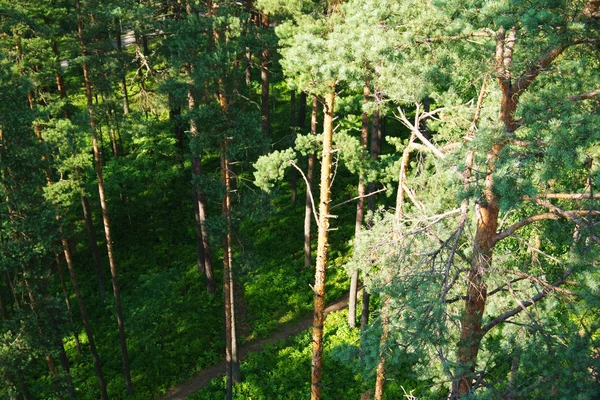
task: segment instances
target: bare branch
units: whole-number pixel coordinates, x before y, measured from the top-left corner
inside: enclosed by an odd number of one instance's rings
[[[307,193],[309,194],[313,215],[315,219],[318,228],[319,227],[320,227],[318,215],[316,210],[315,205],[314,199],[312,193],[311,186],[307,178],[301,169],[297,166],[293,160],[289,160],[290,164],[299,171],[305,182],[307,187]]]
[[[508,237],[515,233],[520,228],[530,224],[537,221],[551,219],[555,220],[561,218],[554,213],[545,213],[543,214],[535,215],[524,219],[512,225],[506,229],[502,232],[497,234],[494,239],[494,243],[495,243]]]
[[[600,212],[592,210],[581,210],[576,212],[572,211],[567,212],[552,204],[550,202],[539,199],[535,199],[536,203],[544,207],[566,219],[574,223],[579,227],[584,227],[587,225],[576,216],[583,215],[600,215]],[[600,244],[600,238],[591,232],[590,237],[596,244]]]
[[[544,280],[517,270],[508,269],[503,271],[518,276],[523,279],[525,279],[543,286],[547,289],[558,293],[567,295],[571,296],[575,296],[577,294],[572,291],[555,286],[548,282]],[[563,284],[566,283],[563,279]]]
[[[600,199],[600,193],[593,194],[589,193],[577,193],[573,194],[569,193],[550,193],[548,194],[538,195],[538,198],[555,199],[570,199],[574,200],[581,199]]]
[[[355,197],[337,204],[330,207],[330,210],[348,203],[362,198],[366,198],[374,195],[387,190],[387,187],[384,186],[383,188],[365,195]]]
[[[443,153],[436,147],[423,135],[418,127],[414,125],[409,121],[404,113],[400,107],[398,107],[399,115],[394,114],[396,117],[398,119],[418,137],[424,145],[428,147],[432,152],[433,154],[442,159],[445,158],[445,154]]]
[[[449,41],[466,39],[480,37],[484,37],[488,38],[492,36],[493,32],[489,32],[488,30],[483,30],[485,31],[475,32],[468,34],[449,36],[440,36],[427,38],[422,40],[418,41],[418,43],[429,43],[434,42]]]
[[[596,96],[600,95],[600,89],[597,89],[592,91],[578,95],[569,97],[568,100],[572,102],[577,101],[586,100],[594,98]]]
[[[536,303],[540,300],[544,298],[550,293],[554,291],[557,287],[562,285],[566,283],[566,279],[573,273],[574,269],[571,268],[565,272],[562,279],[555,283],[551,285],[554,289],[550,289],[546,288],[541,292],[536,295],[529,300],[525,301],[519,303],[519,306],[495,318],[483,327],[480,334],[484,335],[491,329],[497,325],[506,321],[510,318],[518,314],[525,309]]]

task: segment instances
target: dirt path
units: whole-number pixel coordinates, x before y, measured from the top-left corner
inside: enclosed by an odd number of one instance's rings
[[[225,368],[225,360],[221,360],[220,362],[196,373],[192,378],[188,380],[170,388],[167,393],[162,399],[169,400],[184,400],[190,395],[208,385],[211,380],[224,375]],[[254,341],[247,343],[239,349],[240,357],[242,362],[249,353],[262,351],[266,344],[277,343],[301,332],[312,325],[313,319],[312,315],[301,320],[282,325],[280,330],[276,331],[270,336],[264,339]],[[346,307],[348,303],[348,297],[347,295],[326,308],[325,313],[326,315],[332,312],[338,311]]]

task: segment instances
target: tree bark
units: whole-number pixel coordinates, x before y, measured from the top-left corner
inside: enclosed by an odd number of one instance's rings
[[[295,148],[295,143],[297,135],[296,109],[296,91],[291,89],[290,94],[290,127],[292,131],[292,147]],[[291,198],[292,204],[296,204],[297,192],[297,180],[298,174],[296,168],[291,168],[291,179],[290,183],[291,191]]]
[[[129,102],[127,86],[126,81],[126,71],[125,66],[122,59],[121,61],[122,72],[121,75],[121,86],[123,94],[123,114],[128,116],[129,112]],[[122,50],[121,23],[120,18],[115,21],[116,23],[116,37],[115,35],[116,41],[117,51],[121,57],[123,53]]]
[[[374,112],[372,118],[372,129],[370,141],[370,155],[372,159],[377,160],[379,156],[380,152],[381,126],[381,119],[378,112]],[[367,328],[370,315],[370,295],[365,286],[363,289],[363,300],[361,316],[361,330],[363,331]],[[375,196],[373,195],[368,197],[368,211],[372,214],[375,210]],[[375,192],[375,186],[374,182],[368,182],[368,194]],[[367,226],[369,230],[373,223],[372,218],[367,221]],[[365,87],[364,92],[364,96],[369,96],[370,94],[368,87]]]
[[[91,353],[93,357],[95,370],[100,385],[102,400],[108,400],[108,395],[106,389],[106,384],[101,367],[101,362],[96,348],[94,336],[80,290],[69,246],[67,240],[63,238],[62,241],[63,249],[71,280],[77,300],[82,321],[87,335]]]
[[[65,298],[65,302],[67,307],[69,318],[73,332],[77,351],[78,355],[81,355],[81,346],[78,333],[74,323],[72,311],[71,306],[69,299],[68,292],[65,280],[64,275],[63,269],[61,265],[59,256],[56,254],[56,259],[57,269],[61,283],[63,294]]]
[[[82,193],[80,193],[80,198],[82,206],[83,214],[85,221],[88,238],[93,259],[96,271],[98,286],[98,291],[101,299],[104,301],[105,297],[105,281],[100,253],[96,239],[96,234],[94,225],[91,214],[91,209],[89,201],[89,198]]]
[[[235,312],[235,301],[232,266],[232,258],[233,254],[232,243],[231,208],[231,184],[230,169],[228,153],[228,139],[225,135],[221,142],[221,174],[222,182],[225,188],[225,192],[222,204],[222,215],[226,225],[226,233],[223,239],[224,285],[225,318],[226,342],[226,399],[232,399],[233,393],[233,383],[237,383],[241,381],[241,376],[239,359],[237,351],[237,342]],[[225,92],[225,86],[223,80],[219,77],[218,82],[219,90],[217,94],[223,115],[227,118],[229,104]]]
[[[197,267],[200,272],[204,272],[206,279],[207,291],[211,294],[216,294],[216,285],[213,274],[212,257],[208,232],[206,228],[207,208],[206,196],[202,191],[198,183],[193,183],[193,195],[195,203],[194,208],[196,224],[197,248]],[[202,161],[201,156],[192,153],[192,172],[194,180],[198,180],[202,175]],[[197,100],[192,88],[188,88],[188,106],[191,113],[196,109]],[[190,134],[193,140],[198,140],[199,135],[196,118],[190,118]],[[191,76],[191,67],[186,67],[186,75]]]
[[[270,101],[269,88],[269,76],[270,56],[269,51],[266,47],[261,53],[260,69],[261,73],[261,126],[263,134],[267,137],[270,137],[270,106],[269,99]],[[262,24],[265,29],[269,29],[269,18],[268,14],[262,14]]]
[[[366,186],[361,174],[360,173],[358,187],[358,195],[357,208],[355,222],[355,248],[356,248],[364,219],[364,197],[366,193]],[[350,328],[354,329],[356,326],[356,311],[358,280],[358,271],[354,271],[351,276],[349,299],[348,324]],[[368,140],[368,114],[365,112],[362,113],[361,142],[361,146],[366,149]],[[367,86],[365,86],[363,92],[363,101],[365,104],[368,100],[369,90]]]
[[[98,188],[103,218],[104,229],[106,241],[108,258],[111,272],[114,298],[122,357],[124,376],[128,395],[133,393],[133,387],[130,374],[129,361],[126,342],[125,325],[123,315],[118,282],[118,274],[114,255],[110,221],[105,195],[101,160],[96,129],[92,95],[92,86],[86,61],[82,65],[86,92],[88,113],[90,120],[90,125],[92,136],[92,142],[94,158],[98,184]],[[78,11],[78,32],[82,54],[85,60],[87,53],[84,36],[83,20],[81,14],[81,8],[79,0],[77,0],[76,7]]]
[[[323,347],[323,332],[325,317],[325,286],[328,248],[329,214],[331,195],[330,187],[331,183],[332,146],[335,93],[335,88],[332,84],[331,91],[325,95],[323,151],[321,168],[320,189],[319,220],[317,260],[314,289],[314,309],[311,380],[311,400],[320,400],[321,394],[322,357]]]
[[[312,212],[312,203],[310,194],[312,189],[313,173],[315,161],[316,157],[314,153],[311,153],[308,158],[308,164],[306,177],[308,182],[307,187],[305,203],[304,234],[304,256],[305,266],[307,269],[311,268],[312,263],[311,246],[311,240],[312,236],[311,234]],[[316,135],[317,131],[318,101],[318,97],[314,95],[312,104],[311,127],[311,134]]]

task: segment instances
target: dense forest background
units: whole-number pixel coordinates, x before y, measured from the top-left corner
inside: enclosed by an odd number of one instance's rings
[[[600,272],[598,268],[600,176],[600,1],[596,0],[395,0],[267,0],[231,1],[153,0],[0,0],[0,397],[10,399],[145,399],[163,397],[170,387],[225,358],[224,375],[190,397],[197,399],[274,399],[525,398],[588,399],[600,397]],[[312,314],[313,328],[240,360],[239,348]],[[325,317],[325,305],[348,295],[349,309]]]

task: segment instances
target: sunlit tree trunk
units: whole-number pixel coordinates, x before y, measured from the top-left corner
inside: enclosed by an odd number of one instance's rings
[[[118,274],[114,254],[110,220],[106,201],[102,169],[102,164],[98,142],[93,105],[92,85],[87,64],[83,61],[82,66],[86,91],[87,103],[87,109],[90,120],[90,125],[92,136],[92,142],[96,173],[97,177],[99,196],[101,205],[108,256],[112,279],[113,290],[121,350],[125,382],[128,394],[133,394],[133,387],[130,374],[129,360],[126,341],[125,326],[118,282]],[[76,4],[78,12],[78,32],[82,54],[83,58],[87,57],[87,53],[84,35],[83,20],[81,14],[81,9],[79,0]]]
[[[105,382],[101,366],[101,362],[96,348],[94,336],[83,300],[80,290],[71,254],[67,240],[63,238],[62,241],[63,249],[71,280],[78,304],[81,318],[85,328],[88,341],[94,362],[95,371],[100,385],[101,395],[103,400],[108,400],[108,395],[106,389],[106,382]]]
[[[319,213],[318,242],[314,289],[314,312],[312,346],[311,398],[311,400],[319,400],[321,396],[322,357],[323,349],[323,333],[325,318],[325,286],[328,248],[329,214],[331,195],[330,187],[331,185],[332,147],[335,89],[332,85],[330,92],[325,95],[324,120],[323,151],[321,167]]]
[[[356,246],[362,227],[364,220],[364,208],[365,201],[364,197],[366,193],[366,186],[363,178],[359,176],[358,191],[357,210],[355,220],[355,246]],[[351,276],[349,299],[348,324],[350,328],[356,328],[356,310],[358,287],[358,271],[354,271]],[[361,138],[361,146],[366,149],[368,141],[368,124],[369,120],[367,112],[363,112],[362,115]],[[368,100],[369,90],[367,86],[364,86],[363,100],[366,104]]]
[[[312,263],[311,248],[311,241],[312,237],[311,230],[311,224],[313,216],[312,213],[312,203],[310,194],[312,189],[313,174],[316,157],[314,153],[308,155],[308,162],[306,178],[308,182],[307,187],[305,203],[304,234],[304,259],[306,268],[311,268]],[[318,97],[314,95],[312,104],[311,125],[311,134],[316,135],[317,131],[318,103]]]

